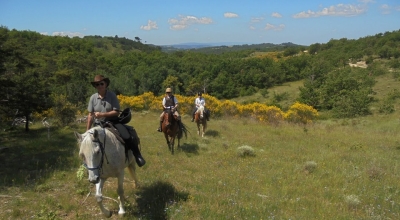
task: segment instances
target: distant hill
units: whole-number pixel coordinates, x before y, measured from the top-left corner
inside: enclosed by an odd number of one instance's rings
[[[279,51],[284,50],[289,47],[306,47],[308,46],[294,44],[290,42],[278,44],[267,43],[255,44],[248,44],[242,43],[244,44],[236,43],[197,43],[191,42],[193,43],[187,43],[170,45],[166,45],[160,46],[163,52],[172,52],[184,50],[197,51],[195,52],[210,53],[217,54],[235,51],[246,50],[251,50],[267,52],[270,51]]]

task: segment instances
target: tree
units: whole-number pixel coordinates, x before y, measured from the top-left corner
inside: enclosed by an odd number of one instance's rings
[[[179,80],[178,77],[173,76],[169,75],[163,82],[162,84],[164,88],[168,88],[168,87],[173,89],[174,93],[178,94],[180,93],[179,88],[182,84]]]
[[[5,54],[4,61],[4,66],[2,71],[0,71],[1,75],[1,81],[7,83],[7,86],[2,88],[0,92],[1,97],[7,97],[7,101],[2,105],[4,111],[13,112],[17,109],[21,115],[26,117],[25,131],[29,132],[29,118],[32,112],[40,112],[50,107],[50,103],[48,99],[50,92],[47,78],[43,77],[40,71],[30,60],[31,60],[27,54],[32,45],[15,37],[1,44],[2,51],[8,51],[5,53],[1,51],[0,52],[1,53]],[[4,32],[11,33],[2,29],[0,35],[4,37]],[[30,34],[30,32],[24,32],[20,34]]]

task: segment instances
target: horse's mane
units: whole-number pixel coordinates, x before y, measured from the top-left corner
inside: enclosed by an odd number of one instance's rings
[[[106,135],[106,139],[109,140],[111,139],[111,141],[106,141],[106,144],[113,143],[117,143],[119,142],[117,138],[116,138],[114,134],[106,129],[102,128],[98,126],[95,126],[88,130],[83,134],[82,135],[82,142],[86,140],[86,141],[88,140],[93,141],[90,139],[85,138],[91,134],[94,134],[95,131],[97,131],[99,140],[102,142],[104,142],[104,135]]]

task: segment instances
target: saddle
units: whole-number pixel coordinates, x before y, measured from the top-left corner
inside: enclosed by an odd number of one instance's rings
[[[114,135],[117,139],[119,141],[123,144],[125,145],[125,142],[118,131],[112,123],[106,123],[102,126],[109,131],[114,134]]]
[[[125,145],[126,142],[124,141],[126,140],[132,137],[132,138],[137,140],[138,144],[140,144],[140,139],[137,134],[135,129],[133,127],[126,125],[120,124],[106,123],[102,125],[104,126],[103,127],[109,131],[114,134],[118,141]]]
[[[135,145],[139,146],[140,142],[140,140],[137,134],[135,129],[132,127],[124,124],[116,123],[118,124],[108,123],[103,123],[102,126],[109,131],[114,134],[117,139],[118,140],[124,145],[125,149],[125,155],[127,160],[129,161],[128,154],[128,150],[131,149],[134,154],[133,146],[130,145]]]

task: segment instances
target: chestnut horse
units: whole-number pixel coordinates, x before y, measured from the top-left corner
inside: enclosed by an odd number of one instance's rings
[[[162,126],[162,130],[163,132],[168,145],[168,147],[172,154],[174,154],[174,149],[175,139],[178,138],[178,149],[180,146],[180,139],[181,139],[184,133],[186,138],[187,136],[187,130],[185,126],[182,122],[179,123],[178,119],[173,113],[173,111],[169,110],[165,110],[164,113]]]
[[[205,109],[204,106],[200,106],[195,113],[195,121],[197,125],[198,131],[197,133],[203,137],[204,137],[206,128],[207,128],[207,122],[205,113]]]

